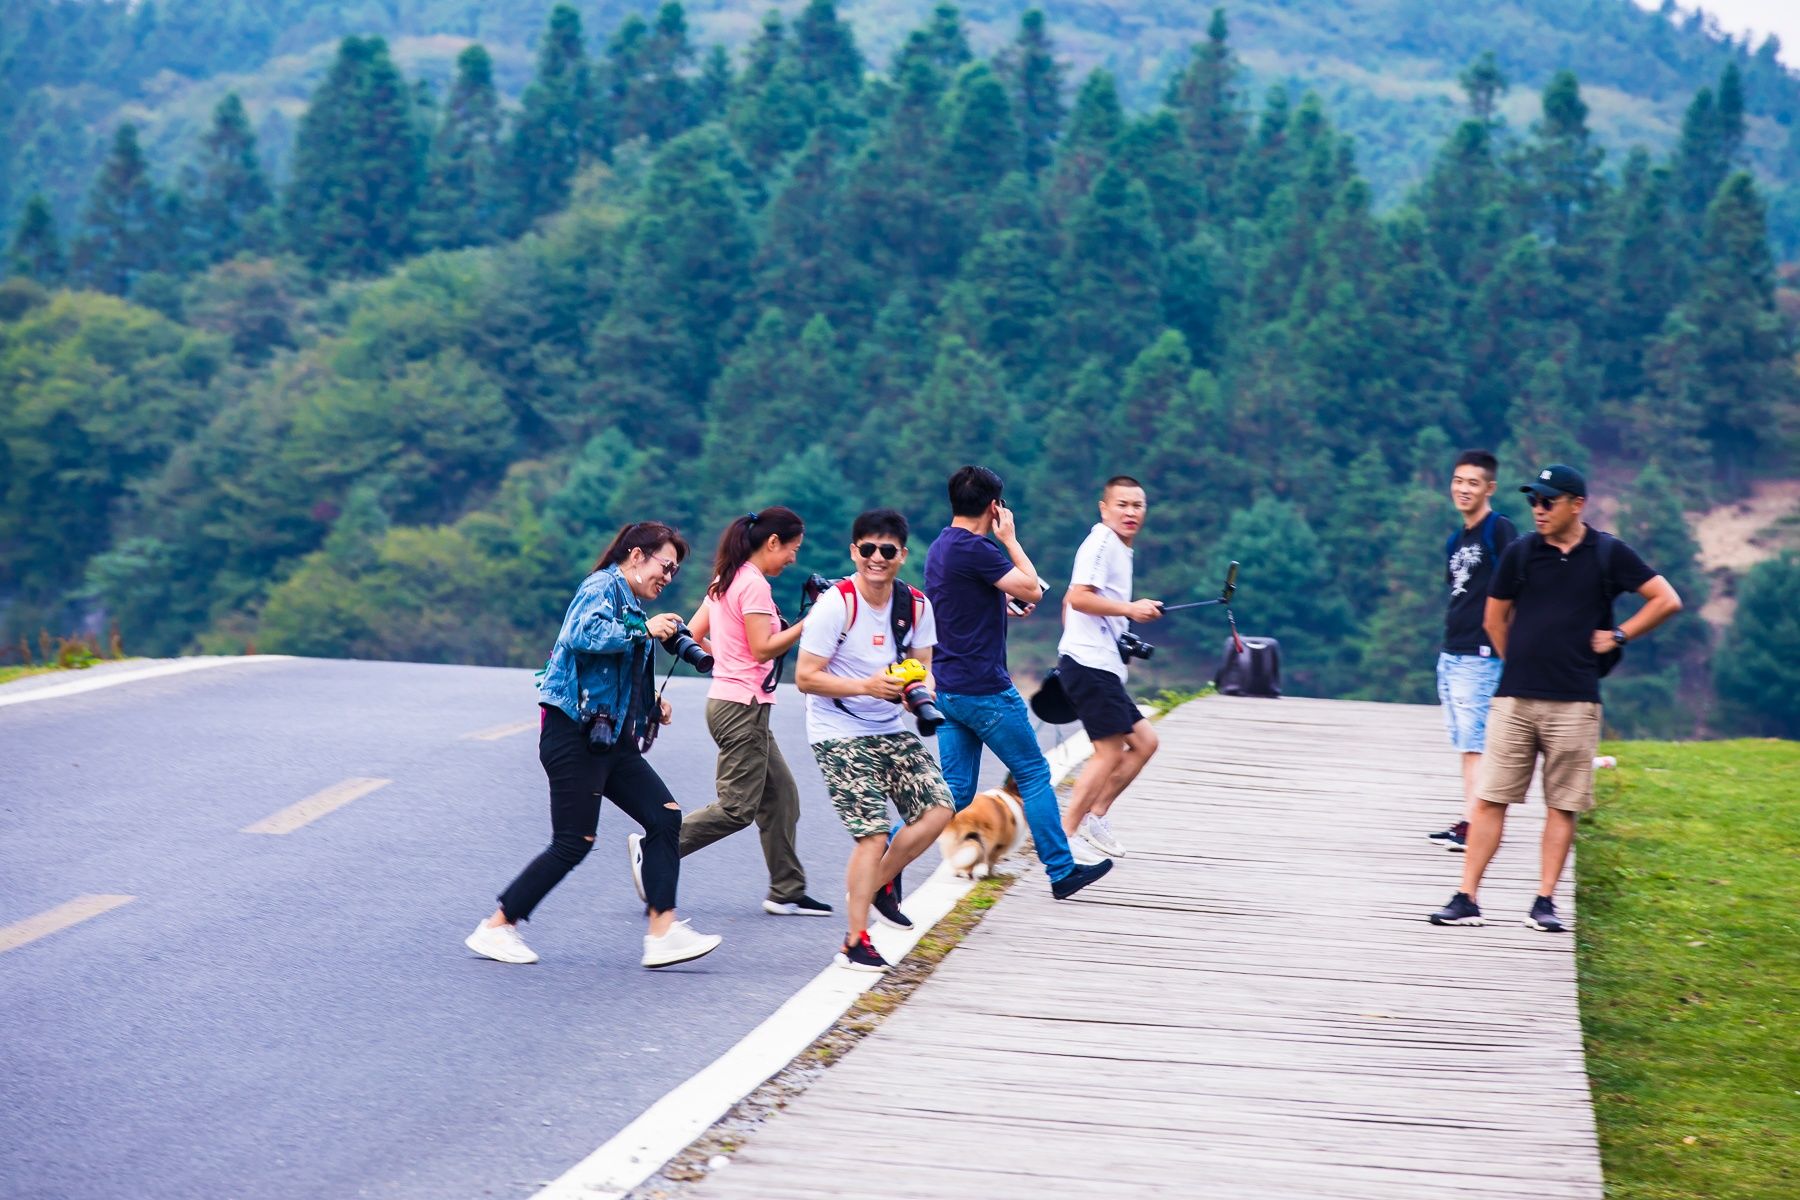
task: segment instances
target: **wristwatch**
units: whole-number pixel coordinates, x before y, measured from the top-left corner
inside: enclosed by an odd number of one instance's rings
[[[1622,627],[1615,627],[1612,632],[1612,636],[1616,646],[1622,647],[1628,642],[1628,635],[1623,631]]]

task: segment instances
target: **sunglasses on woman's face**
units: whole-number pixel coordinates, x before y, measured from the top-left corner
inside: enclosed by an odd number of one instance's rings
[[[878,551],[883,559],[891,561],[897,557],[900,551],[900,547],[892,543],[884,543],[862,542],[855,547],[860,556],[865,559],[872,558]]]

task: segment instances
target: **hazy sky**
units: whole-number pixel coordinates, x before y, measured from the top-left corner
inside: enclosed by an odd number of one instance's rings
[[[1698,7],[1714,16],[1723,30],[1740,37],[1747,31],[1755,30],[1757,36],[1752,46],[1759,44],[1763,35],[1774,32],[1781,39],[1781,60],[1791,68],[1800,68],[1800,0],[1705,0],[1697,5],[1691,0],[1676,0],[1679,6],[1685,13]],[[1660,8],[1662,0],[1638,0],[1639,5],[1651,9]]]

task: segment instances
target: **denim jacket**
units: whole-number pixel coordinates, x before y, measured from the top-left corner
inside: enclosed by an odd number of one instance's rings
[[[645,706],[633,695],[644,679],[652,651],[644,613],[616,565],[593,572],[581,584],[571,602],[538,688],[541,702],[555,706],[580,723],[603,711],[613,714],[620,738],[641,736],[645,723]],[[627,713],[635,719],[627,726]]]

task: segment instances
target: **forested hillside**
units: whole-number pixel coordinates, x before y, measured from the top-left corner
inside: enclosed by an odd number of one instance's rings
[[[1439,631],[1446,472],[1460,444],[1497,448],[1507,481],[1548,460],[1572,461],[1624,496],[1616,527],[1698,607],[1706,590],[1681,511],[1792,465],[1800,425],[1793,328],[1780,315],[1764,190],[1748,171],[1745,73],[1732,61],[1690,98],[1672,150],[1607,156],[1574,73],[1551,77],[1526,120],[1505,115],[1506,70],[1485,55],[1466,66],[1462,117],[1404,202],[1378,213],[1355,147],[1318,96],[1249,88],[1224,13],[1171,69],[1162,98],[1132,113],[1109,71],[1074,72],[1043,16],[1028,12],[996,54],[978,57],[959,11],[943,4],[884,61],[867,59],[830,0],[811,0],[790,21],[770,15],[740,59],[696,44],[679,4],[593,32],[570,7],[552,10],[518,108],[503,104],[489,53],[466,47],[447,86],[427,96],[376,36],[344,38],[297,121],[288,181],[271,182],[244,105],[221,98],[174,187],[122,124],[66,236],[47,202],[30,205],[13,239],[0,301],[0,593],[7,641],[81,620],[116,622],[131,650],[244,649],[520,664],[539,662],[571,585],[618,522],[655,515],[689,529],[704,548],[731,514],[777,500],[801,510],[813,530],[802,566],[839,571],[850,515],[876,502],[903,508],[927,538],[943,521],[942,479],[962,461],[985,461],[1007,476],[1026,536],[1046,575],[1062,579],[1103,477],[1123,470],[1146,480],[1153,508],[1137,561],[1144,590],[1173,600],[1212,591],[1227,559],[1245,563],[1238,609],[1246,631],[1281,635],[1296,691],[1427,700]],[[1724,707],[1707,702],[1715,655],[1697,618],[1634,648],[1609,687],[1609,716],[1633,731],[1679,733],[1706,719],[1782,728],[1795,719],[1791,615],[1757,597],[1781,594],[1791,558],[1753,572],[1719,679]],[[1222,629],[1174,618],[1157,629],[1159,678],[1192,684],[1211,674]],[[1021,661],[1047,658],[1054,620],[1023,623]],[[681,578],[681,605],[705,584],[699,564]]]
[[[1685,107],[1698,88],[1715,83],[1727,62],[1739,66],[1746,123],[1745,159],[1768,187],[1777,256],[1800,259],[1800,77],[1781,68],[1776,42],[1732,42],[1696,13],[1642,11],[1632,0],[1507,0],[1477,5],[1411,0],[1243,0],[1230,10],[1248,84],[1319,92],[1339,128],[1357,139],[1359,165],[1384,209],[1425,178],[1435,147],[1455,129],[1461,109],[1460,71],[1489,50],[1515,88],[1497,99],[1501,113],[1521,127],[1534,115],[1535,96],[1559,69],[1580,73],[1594,133],[1619,156],[1633,143],[1664,151],[1679,138]],[[33,192],[44,192],[65,228],[73,219],[117,123],[133,121],[168,183],[188,160],[215,104],[233,90],[244,100],[273,180],[284,182],[295,124],[344,35],[383,35],[402,70],[444,95],[465,41],[477,38],[490,53],[501,98],[515,102],[526,83],[552,0],[486,4],[470,0],[391,0],[378,6],[331,0],[8,0],[0,26],[0,223],[10,229]],[[1113,74],[1127,109],[1140,110],[1158,101],[1193,43],[1203,40],[1214,0],[1055,0],[1042,6],[1076,77],[1101,66]],[[928,17],[932,0],[851,0],[838,6],[868,61],[886,64],[910,30]],[[763,7],[721,0],[692,0],[686,13],[695,41],[740,53],[756,36]],[[970,43],[985,58],[1010,40],[1028,0],[984,0],[964,6]],[[655,0],[593,0],[577,7],[589,29],[612,31],[634,11],[649,19]],[[804,0],[768,4],[794,17]]]

